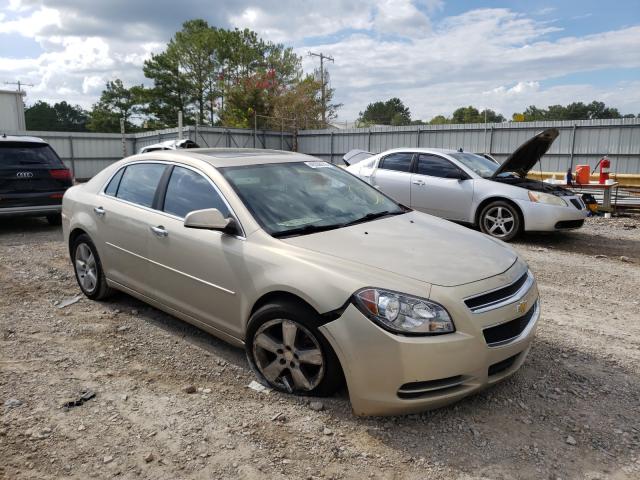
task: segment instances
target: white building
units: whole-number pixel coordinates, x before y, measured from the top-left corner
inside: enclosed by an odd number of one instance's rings
[[[17,133],[26,130],[24,107],[23,98],[26,92],[21,92],[9,90],[0,90],[0,135],[3,133]]]

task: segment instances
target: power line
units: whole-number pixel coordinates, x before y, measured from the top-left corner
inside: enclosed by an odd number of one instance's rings
[[[318,53],[310,52],[309,50],[308,55],[318,57],[320,58],[320,66],[321,88],[322,116],[322,121],[326,126],[326,96],[325,89],[324,66],[324,60],[331,61],[333,64],[334,60],[333,57],[323,54],[322,52]]]
[[[29,86],[33,87],[34,85],[32,84],[24,83],[19,80],[15,82],[4,82],[5,85],[17,85],[18,89],[18,93],[22,91],[21,87],[24,86]]]

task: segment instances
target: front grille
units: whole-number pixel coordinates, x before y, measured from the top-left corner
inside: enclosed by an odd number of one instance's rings
[[[577,209],[581,210],[584,208],[580,200],[573,198],[574,199],[570,199],[570,201]]]
[[[512,367],[516,360],[520,354],[515,355],[510,357],[506,359],[491,365],[488,369],[488,376],[492,376],[507,370]]]
[[[531,320],[537,308],[537,301],[529,310],[529,311],[520,317],[515,319],[483,330],[483,335],[488,346],[497,346],[508,342],[518,337],[525,329]]]
[[[461,375],[434,380],[417,382],[412,382],[404,384],[400,387],[397,393],[398,397],[404,399],[412,399],[419,398],[435,394],[442,394],[459,388],[466,379]]]
[[[465,300],[467,307],[474,312],[489,308],[506,300],[514,296],[526,282],[528,278],[528,272],[525,273],[513,283],[505,287]]]
[[[582,227],[584,223],[584,219],[579,219],[581,220],[568,220],[560,221],[555,224],[555,228],[558,229],[569,229],[578,228]]]

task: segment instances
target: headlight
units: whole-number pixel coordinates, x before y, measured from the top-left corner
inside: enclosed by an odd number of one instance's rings
[[[541,192],[532,191],[528,191],[529,198],[532,202],[546,204],[561,206],[568,206],[565,200],[559,197],[554,195]]]
[[[434,302],[421,298],[382,289],[372,288],[366,288],[354,293],[355,304],[360,311],[383,328],[394,333],[409,335],[431,335],[455,332],[452,320],[445,308]]]

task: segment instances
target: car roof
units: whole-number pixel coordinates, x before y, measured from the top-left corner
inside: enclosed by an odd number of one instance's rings
[[[161,150],[140,154],[129,158],[136,161],[145,160],[196,160],[203,161],[215,167],[241,166],[248,165],[257,165],[275,163],[288,163],[308,161],[317,161],[320,159],[295,152],[264,149],[246,149],[238,148],[234,149],[222,148],[194,148],[192,149],[166,150]]]
[[[40,138],[31,136],[16,135],[12,135],[2,134],[0,137],[0,142],[13,142],[36,143],[42,143],[46,144],[47,142]]]
[[[458,153],[458,150],[450,149],[435,148],[417,147],[408,147],[404,148],[397,148],[386,150],[377,155],[388,154],[398,152],[407,152],[430,153],[440,153],[449,154]]]

